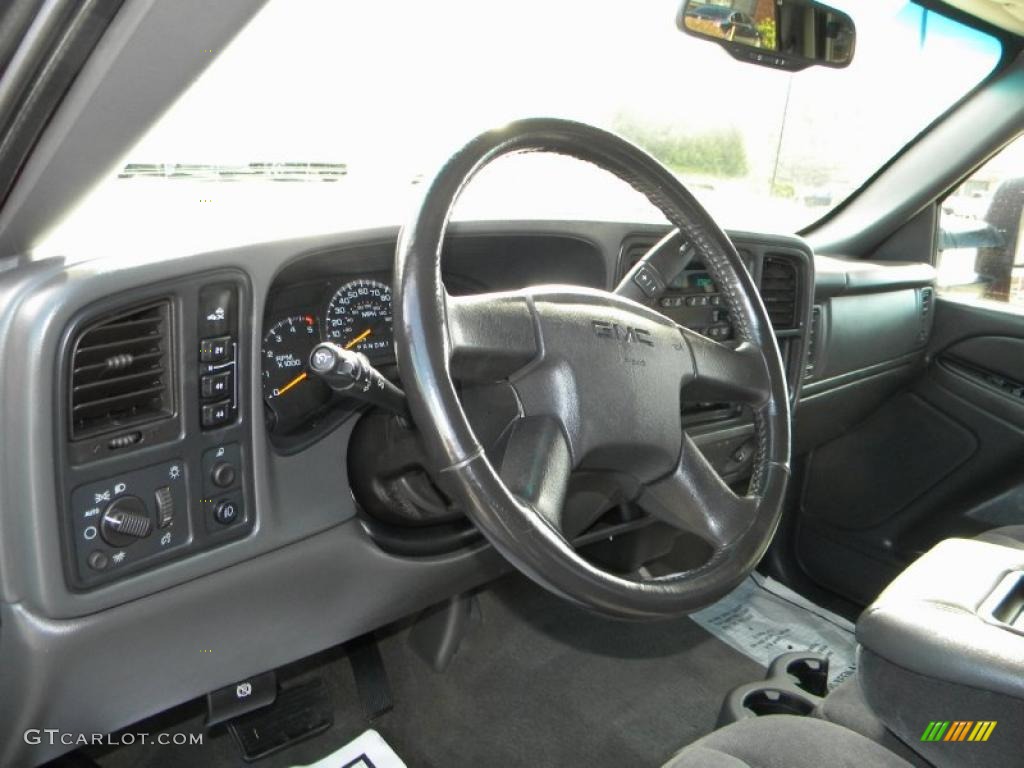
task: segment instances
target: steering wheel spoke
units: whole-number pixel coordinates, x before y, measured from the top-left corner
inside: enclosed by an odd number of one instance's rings
[[[679,463],[671,474],[648,485],[638,499],[638,504],[651,515],[677,528],[697,535],[717,549],[724,549],[737,539],[753,522],[759,500],[757,496],[739,496],[721,478],[690,437],[684,434]]]
[[[752,344],[745,342],[736,347],[714,341],[681,326],[680,331],[688,342],[694,361],[694,377],[683,385],[683,398],[692,401],[721,401],[736,402],[756,407],[765,404],[771,395],[771,380],[763,352]]]
[[[516,497],[540,515],[562,534],[562,511],[571,472],[573,468],[569,444],[562,426],[556,418],[548,416],[533,416],[519,419],[512,426],[498,472],[506,486]]]
[[[533,317],[525,294],[511,292],[476,294],[468,296],[445,296],[450,352],[450,371],[454,379],[466,382],[490,382],[504,379],[531,362],[540,352]]]

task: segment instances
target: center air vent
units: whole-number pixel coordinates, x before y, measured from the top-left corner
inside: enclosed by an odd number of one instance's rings
[[[173,416],[171,377],[170,309],[168,301],[161,301],[98,321],[79,331],[73,346],[70,409],[72,439],[78,440]]]
[[[766,256],[764,260],[760,292],[774,331],[793,329],[798,327],[798,283],[796,267],[792,261],[775,256]]]

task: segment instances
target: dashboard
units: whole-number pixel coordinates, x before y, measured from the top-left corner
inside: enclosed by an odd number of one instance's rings
[[[211,562],[259,542],[269,546],[267,504],[300,505],[302,516],[281,516],[275,532],[281,543],[339,522],[339,512],[360,519],[373,544],[388,552],[437,556],[455,553],[479,540],[474,527],[433,481],[413,424],[391,418],[346,391],[335,391],[308,368],[311,350],[323,340],[363,354],[384,378],[400,385],[394,350],[393,258],[398,232],[354,233],[331,245],[294,249],[260,288],[251,284],[252,270],[234,266],[154,281],[125,298],[114,293],[84,306],[65,325],[59,352],[57,412],[61,426],[57,448],[64,580],[72,594],[112,595],[109,587],[169,579],[195,562]],[[611,224],[531,225],[493,231],[482,225],[454,229],[441,256],[446,289],[455,296],[561,283],[610,290],[666,233],[666,227],[621,228]],[[794,405],[803,379],[814,276],[810,252],[798,239],[736,235],[734,241],[762,296],[782,353]],[[679,417],[725,481],[741,485],[749,476],[755,452],[752,420],[738,403],[694,401],[683,396]],[[723,344],[735,343],[735,331],[723,293],[692,248],[680,243],[680,271],[670,279],[666,292],[646,303],[682,325]],[[515,404],[485,401],[474,405],[492,415]],[[604,522],[614,526],[628,522],[613,516]],[[598,534],[589,522],[580,535]],[[350,498],[339,508],[339,493]]]
[[[329,341],[363,354],[388,378],[398,383],[393,343],[392,268],[395,240],[390,238],[354,246],[302,254],[281,272],[268,294],[262,325],[260,370],[266,429],[275,448],[287,454],[305,449],[359,411],[359,405],[335,394],[308,370],[309,353],[318,342]],[[514,289],[544,282],[606,287],[611,276],[604,253],[591,242],[562,233],[521,235],[511,233],[500,236],[457,235],[449,239],[444,257],[446,290],[455,295]]]
[[[331,390],[307,370],[310,353],[319,342],[328,341],[363,354],[377,367],[389,368],[395,364],[391,284],[393,276],[385,271],[366,274],[337,276],[326,281],[316,280],[280,288],[271,298],[272,313],[265,320],[261,351],[262,388],[269,432],[286,434],[301,426],[332,403]],[[706,269],[698,264],[696,268],[683,269],[668,285],[667,294],[658,304],[666,314],[675,315],[687,325],[715,340],[726,341],[733,337],[733,329],[717,285]],[[467,292],[471,288],[458,278],[448,275],[449,289],[454,293]]]
[[[398,383],[393,344],[392,261],[395,242],[388,241],[301,255],[276,278],[267,298],[261,333],[260,368],[265,425],[272,444],[282,454],[305,450],[360,410],[359,404],[340,397],[307,369],[310,352],[322,340],[363,353],[387,377]],[[611,251],[588,239],[562,233],[455,235],[449,239],[443,259],[446,289],[453,295],[512,289],[543,283],[563,283],[610,289],[658,240],[665,228],[650,227],[627,232]],[[798,388],[804,317],[809,308],[810,257],[799,241],[792,239],[766,240],[738,241],[743,262],[762,286],[762,293],[788,362],[794,399]],[[680,257],[685,267],[670,281],[663,296],[649,304],[682,325],[719,342],[730,343],[736,336],[723,295],[709,272],[692,251]],[[681,416],[692,426],[715,424],[742,415],[733,403],[685,403]],[[730,475],[742,474],[747,461],[724,467]],[[724,447],[736,451],[734,440]]]
[[[6,508],[39,513],[0,516],[0,542],[4,543],[0,607],[11,691],[49,690],[49,702],[77,704],[72,710],[41,713],[27,707],[7,712],[10,732],[45,720],[81,732],[105,732],[261,670],[291,662],[481,585],[503,573],[508,565],[428,483],[413,433],[324,388],[304,367],[312,345],[325,338],[365,353],[385,376],[399,382],[393,351],[392,273],[397,227],[251,244],[242,248],[140,262],[111,256],[76,266],[53,260],[0,276],[0,322],[23,331],[3,336],[5,359],[23,360],[21,375],[0,381],[5,432],[22,436],[21,449],[3,456]],[[586,221],[458,222],[451,227],[442,258],[446,288],[455,295],[552,283],[610,289],[667,230],[662,226]],[[765,300],[783,354],[793,400],[800,395],[813,297],[814,269],[809,247],[797,238],[730,233]],[[728,482],[742,483],[751,466],[753,427],[741,409],[727,403],[684,402],[680,416],[692,438]],[[728,344],[736,335],[718,287],[699,261],[691,261],[658,302],[657,309],[684,325]],[[593,487],[581,499],[600,497],[612,507],[573,541],[583,547],[640,532],[646,523]],[[104,651],[114,640],[134,650],[133,666]],[[373,493],[405,518],[401,527],[369,502]],[[79,706],[98,690],[113,691],[101,709]],[[137,675],[139,668],[181,669],[176,677]],[[51,398],[39,397],[39,382],[50,382]],[[200,656],[197,647],[224,651]]]

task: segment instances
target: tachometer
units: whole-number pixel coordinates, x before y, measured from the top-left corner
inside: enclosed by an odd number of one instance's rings
[[[300,315],[282,319],[273,325],[264,336],[262,349],[263,365],[263,386],[264,396],[269,400],[286,394],[300,385],[308,376],[306,369],[308,358],[312,348],[320,341],[315,318],[310,315]]]
[[[358,279],[341,286],[333,295],[326,310],[325,327],[325,339],[334,342],[347,349],[351,349],[364,353],[372,360],[389,359],[393,353],[393,330],[391,290],[389,286],[376,280]]]
[[[265,401],[274,419],[273,427],[285,430],[299,423],[328,399],[329,391],[319,379],[310,376],[307,370],[309,356],[314,346],[321,341],[317,319],[311,315],[296,315],[279,320],[271,326],[264,336],[261,350],[263,390]]]

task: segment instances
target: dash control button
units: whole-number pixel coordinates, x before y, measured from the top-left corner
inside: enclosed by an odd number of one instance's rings
[[[236,472],[234,466],[227,462],[221,461],[214,465],[211,472],[211,478],[214,484],[219,487],[224,488],[230,487],[235,481],[236,477]]]
[[[169,526],[173,523],[174,513],[174,502],[170,487],[164,486],[155,490],[155,498],[157,511],[158,525],[161,529]]]
[[[225,500],[218,503],[214,513],[214,518],[217,523],[226,526],[235,522],[239,517],[239,511],[237,505],[233,502],[229,500]]]
[[[222,397],[230,394],[232,386],[231,377],[233,373],[229,370],[213,374],[205,375],[201,377],[201,395],[203,398]]]
[[[201,336],[212,336],[229,333],[233,324],[234,314],[234,289],[229,285],[205,286],[201,291],[199,297],[199,325]]]
[[[101,571],[106,569],[109,563],[109,558],[105,552],[98,550],[94,550],[88,557],[88,564],[90,568],[97,571]]]
[[[204,363],[217,363],[225,361],[230,358],[230,354],[231,336],[221,336],[212,338],[204,339],[200,342],[200,361]]]
[[[220,426],[230,421],[231,415],[231,403],[229,399],[210,404],[203,405],[201,411],[201,424],[204,429],[208,429]]]

